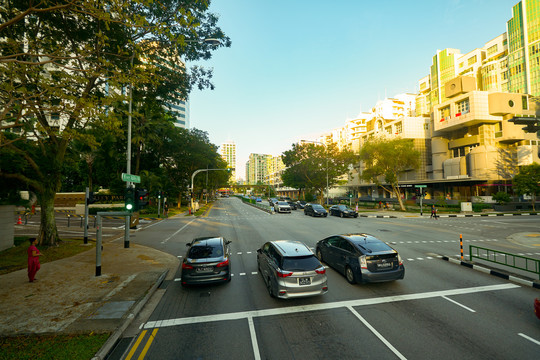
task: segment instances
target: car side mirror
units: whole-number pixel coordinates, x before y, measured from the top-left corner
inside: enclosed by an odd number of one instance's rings
[[[191,243],[186,244],[187,247],[190,247],[191,245]]]
[[[229,240],[227,240],[226,243],[227,245],[233,242]]]
[[[257,253],[261,254],[262,253],[261,249],[257,249]]]

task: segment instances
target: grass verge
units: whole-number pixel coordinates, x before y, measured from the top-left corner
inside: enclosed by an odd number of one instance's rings
[[[82,335],[35,335],[11,337],[0,337],[0,360],[22,360],[39,359],[43,360],[56,359],[92,359],[108,338],[110,334],[88,334]]]

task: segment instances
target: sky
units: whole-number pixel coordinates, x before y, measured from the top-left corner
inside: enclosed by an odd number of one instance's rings
[[[231,39],[233,46],[216,50],[211,60],[189,64],[213,69],[214,90],[192,90],[189,102],[189,116],[190,126],[207,132],[212,143],[218,146],[227,141],[235,142],[237,150],[237,178],[245,178],[245,165],[251,153],[279,156],[301,139],[312,140],[325,133],[343,126],[361,112],[370,110],[378,101],[403,93],[417,93],[419,80],[429,74],[432,58],[438,50],[448,48],[459,49],[463,55],[478,48],[506,31],[506,23],[512,16],[512,8],[519,0],[374,0],[212,0],[209,11],[219,15],[219,26]]]

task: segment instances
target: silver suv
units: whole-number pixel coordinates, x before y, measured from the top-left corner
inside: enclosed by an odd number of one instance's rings
[[[258,269],[264,280],[270,296],[286,299],[290,298],[310,296],[325,294],[328,290],[326,270],[314,254],[304,243],[297,241],[283,240],[266,242],[257,252]]]

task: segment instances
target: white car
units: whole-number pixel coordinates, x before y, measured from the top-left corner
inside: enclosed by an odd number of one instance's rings
[[[291,213],[291,208],[287,201],[277,201],[274,205],[274,210],[279,213]]]

